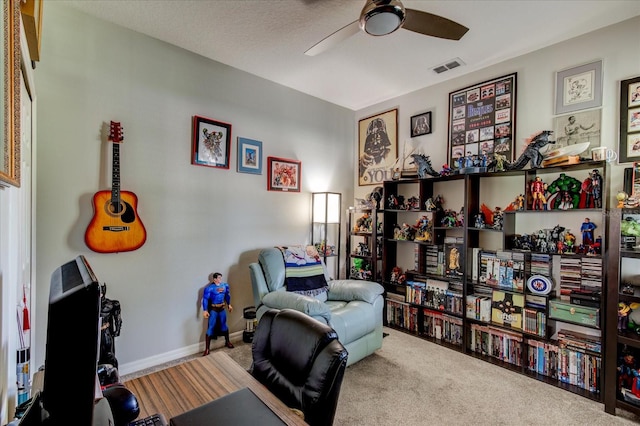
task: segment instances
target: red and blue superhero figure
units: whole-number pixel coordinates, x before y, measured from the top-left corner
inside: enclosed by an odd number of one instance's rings
[[[230,289],[228,283],[222,283],[222,273],[215,272],[209,275],[209,283],[204,290],[202,302],[203,316],[208,319],[208,327],[206,335],[204,357],[210,353],[210,342],[212,338],[216,338],[216,332],[218,329],[225,338],[225,344],[229,349],[234,347],[229,338],[229,331],[226,322],[227,318],[225,308],[225,302],[230,313],[234,310],[230,303]]]

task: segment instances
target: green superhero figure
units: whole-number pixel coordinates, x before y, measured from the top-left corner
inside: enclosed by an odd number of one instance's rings
[[[573,177],[567,176],[563,173],[561,173],[558,178],[547,187],[547,192],[551,194],[556,194],[553,201],[552,209],[561,209],[565,210],[569,209],[578,208],[580,198],[581,182]]]

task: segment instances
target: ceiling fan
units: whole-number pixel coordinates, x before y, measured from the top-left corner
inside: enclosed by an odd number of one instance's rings
[[[347,25],[328,36],[307,50],[304,54],[314,56],[325,51],[362,30],[371,35],[380,36],[389,34],[401,28],[430,36],[453,40],[460,40],[468,30],[467,27],[443,17],[430,13],[404,7],[400,0],[367,0],[359,19]]]

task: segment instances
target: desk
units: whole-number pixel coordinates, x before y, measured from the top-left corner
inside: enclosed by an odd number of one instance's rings
[[[304,421],[295,414],[266,388],[224,352],[213,352],[209,355],[125,382],[124,385],[136,395],[140,408],[140,419],[155,413],[163,413],[168,420],[173,417],[225,395],[245,387],[249,388],[277,415],[288,425],[307,425]]]

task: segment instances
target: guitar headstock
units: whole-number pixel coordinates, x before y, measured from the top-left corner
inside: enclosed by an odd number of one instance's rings
[[[110,123],[110,128],[109,135],[108,139],[113,142],[117,143],[121,143],[123,140],[123,131],[120,122],[116,122],[112,121]]]

